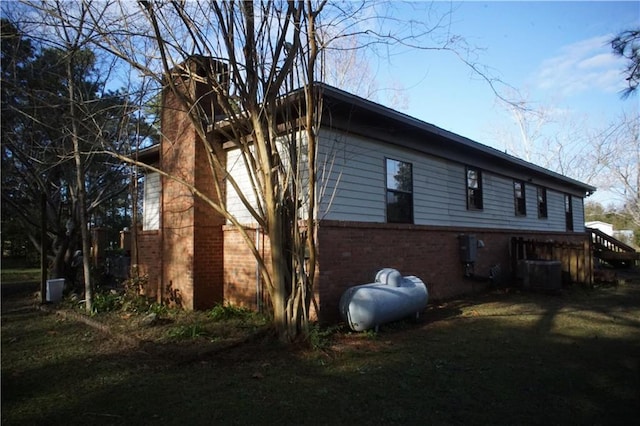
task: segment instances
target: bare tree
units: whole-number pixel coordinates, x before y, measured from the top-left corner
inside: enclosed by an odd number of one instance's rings
[[[636,226],[640,227],[640,117],[636,114],[623,114],[613,123],[592,137],[590,145],[593,149],[594,161],[601,173],[596,177],[595,181],[598,186],[615,194],[623,201],[623,211],[631,217]]]
[[[588,127],[584,121],[577,119],[561,109],[546,105],[540,105],[528,100],[527,96],[510,91],[509,97],[515,100],[508,103],[500,102],[513,121],[511,126],[503,126],[496,129],[496,138],[504,147],[505,151],[530,162],[571,177],[591,183],[600,172],[595,159],[592,154],[591,145],[592,138],[587,131]],[[590,166],[585,168],[585,161],[589,161]]]
[[[315,227],[314,214],[316,207],[315,163],[319,93],[313,84],[318,54],[316,23],[325,3],[300,2],[282,3],[173,3],[164,5],[141,1],[139,10],[127,10],[124,22],[129,37],[119,40],[114,32],[103,32],[99,44],[111,53],[128,61],[144,74],[157,78],[188,113],[201,144],[205,147],[215,188],[212,194],[162,170],[155,170],[182,184],[238,229],[257,260],[273,306],[274,325],[280,337],[288,341],[305,332],[308,323],[316,261]],[[236,193],[255,221],[269,238],[270,258],[263,258],[242,223],[228,210],[223,197],[222,176]],[[220,138],[239,150],[252,185],[247,193],[226,169]],[[94,16],[96,28],[109,28],[105,21],[114,17],[96,12]],[[155,63],[149,58],[147,50],[134,50],[150,42],[159,55]],[[201,94],[191,90],[195,83],[206,87],[211,103],[202,102]],[[287,97],[295,84],[302,88]],[[114,3],[122,12],[129,6]]]
[[[458,38],[452,36],[446,31],[449,16],[401,25],[390,13],[394,3],[330,3],[326,1],[222,2],[161,2],[139,1],[136,5],[125,1],[95,2],[85,0],[83,4],[92,20],[92,42],[129,64],[143,76],[154,79],[178,102],[173,107],[186,111],[206,155],[214,189],[210,191],[160,169],[150,168],[186,188],[237,229],[255,257],[269,293],[276,331],[283,340],[290,341],[307,331],[316,273],[316,241],[318,182],[317,150],[319,125],[322,114],[322,92],[316,81],[325,79],[324,54],[336,40],[347,40],[347,49],[400,46],[407,48],[448,50],[456,54],[477,73],[481,71],[468,57]],[[255,222],[267,236],[270,249],[266,257],[261,253],[241,222],[226,206],[223,195],[225,190],[234,192]],[[226,165],[222,142],[238,150],[250,187],[243,187]],[[392,32],[384,27],[390,22],[397,24]],[[434,36],[442,29],[446,29],[438,41]],[[195,84],[204,90],[194,90]]]
[[[91,28],[86,26],[87,10],[83,5],[56,1],[45,3],[27,3],[17,19],[28,32],[28,39],[40,49],[31,61],[26,61],[20,74],[3,74],[3,87],[14,91],[21,98],[15,102],[3,102],[3,200],[18,217],[36,246],[39,242],[34,231],[39,228],[30,209],[34,199],[39,199],[41,193],[46,195],[51,247],[38,247],[45,252],[52,252],[51,276],[69,278],[74,283],[73,256],[77,248],[78,235],[82,251],[82,271],[87,311],[92,311],[92,280],[90,264],[91,243],[90,218],[108,201],[125,193],[128,187],[125,167],[110,156],[98,153],[106,145],[118,152],[126,151],[130,143],[131,126],[137,124],[128,120],[134,109],[129,106],[127,97],[117,92],[105,92],[104,81],[113,69],[113,64],[102,65],[98,74],[96,63],[99,59],[90,49]],[[12,60],[3,50],[3,62]]]
[[[526,160],[567,176],[588,182],[603,191],[611,192],[624,204],[622,210],[631,216],[637,225],[640,214],[638,187],[638,171],[640,167],[640,141],[639,137],[640,119],[636,112],[623,114],[608,125],[598,128],[591,125],[586,121],[577,121],[565,113],[548,106],[535,106],[529,100],[522,100],[509,104],[504,107],[512,117],[516,129],[499,129],[496,136],[504,145],[507,151]]]
[[[78,201],[79,223],[81,235],[83,258],[83,273],[84,277],[85,305],[87,312],[93,312],[93,288],[90,269],[91,238],[87,213],[87,205],[85,176],[83,172],[83,157],[81,153],[79,123],[81,119],[78,109],[83,103],[81,93],[76,87],[74,75],[76,64],[76,55],[83,46],[85,41],[84,36],[86,13],[86,9],[80,4],[77,26],[71,27],[67,26],[64,19],[60,20],[60,34],[64,46],[64,50],[68,52],[65,63],[68,94],[68,111],[70,123],[69,135],[73,146],[73,155],[76,173],[76,196]],[[57,2],[55,6],[59,14],[64,14],[61,3]]]
[[[383,82],[379,80],[371,58],[367,56],[367,51],[360,47],[360,41],[357,35],[351,35],[347,37],[339,37],[334,39],[329,35],[323,35],[322,44],[328,47],[322,51],[322,68],[320,72],[323,82],[375,102],[379,102],[391,108],[398,109],[407,109],[409,101],[407,91],[400,81]]]
[[[152,42],[158,52],[165,83],[170,91],[183,103],[210,158],[210,166],[216,185],[224,177],[255,221],[267,234],[270,246],[270,258],[263,258],[241,224],[227,209],[220,197],[208,197],[197,188],[190,188],[240,231],[257,260],[272,303],[275,327],[282,339],[289,340],[306,331],[312,299],[316,265],[317,135],[321,114],[321,95],[313,84],[324,69],[318,55],[338,39],[358,36],[359,47],[375,44],[402,44],[413,40],[414,46],[427,47],[417,41],[429,31],[418,33],[416,24],[410,32],[393,35],[380,29],[377,16],[369,14],[370,23],[363,18],[364,3],[299,2],[238,3],[173,3],[164,5],[141,1],[141,12],[128,12],[127,31],[146,22],[152,28],[151,37],[141,37],[146,42]],[[239,150],[252,185],[248,191],[240,187],[221,160],[219,147],[211,143],[209,126]],[[106,49],[128,61],[134,61],[137,68],[146,73],[157,73],[145,55],[132,55],[130,39],[118,41],[113,32],[104,32],[101,43]],[[219,120],[179,83],[167,76],[175,75],[176,70],[189,80],[199,82],[208,87],[224,120]],[[194,59],[194,55],[217,58],[226,65],[223,72],[214,65],[197,66],[198,72],[184,64]],[[103,18],[96,14],[97,28],[112,28]],[[217,185],[216,194],[223,194],[223,188]]]

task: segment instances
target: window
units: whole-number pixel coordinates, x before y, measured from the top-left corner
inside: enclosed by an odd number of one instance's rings
[[[538,218],[547,218],[547,197],[546,188],[541,187],[537,187],[537,198],[538,214]]]
[[[476,210],[481,210],[483,207],[482,184],[482,175],[480,170],[472,167],[467,167],[466,170],[467,194],[467,209]]]
[[[564,198],[565,210],[565,214],[566,230],[568,231],[572,231],[574,230],[573,223],[572,200],[572,199],[571,195],[565,194]]]
[[[412,170],[412,164],[392,159],[386,159],[386,194],[387,222],[392,223],[413,223],[413,193]]]
[[[514,194],[515,216],[526,216],[526,204],[525,189],[525,185],[523,181],[515,180],[513,182],[514,190]]]
[[[158,230],[160,226],[160,206],[161,184],[160,173],[148,173],[145,177],[144,181],[143,200],[142,225],[143,230]]]

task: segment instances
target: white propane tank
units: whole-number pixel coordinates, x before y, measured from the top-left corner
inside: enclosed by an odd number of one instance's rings
[[[390,268],[384,268],[376,274],[376,282],[355,286],[348,288],[342,296],[339,305],[341,315],[353,331],[362,331],[377,327],[382,324],[394,321],[411,316],[418,316],[421,311],[425,309],[428,302],[428,292],[425,284],[418,278],[414,276],[402,277],[397,270]]]

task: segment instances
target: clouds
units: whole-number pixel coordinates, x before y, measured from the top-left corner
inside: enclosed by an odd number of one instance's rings
[[[611,51],[610,42],[612,35],[608,34],[587,39],[562,47],[557,55],[543,61],[534,76],[534,84],[539,89],[553,92],[564,97],[574,96],[586,92],[598,91],[608,93],[618,92],[624,88],[624,78],[621,73],[623,65],[619,58],[613,55]]]

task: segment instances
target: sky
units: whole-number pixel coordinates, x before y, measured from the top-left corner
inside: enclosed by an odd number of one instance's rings
[[[626,84],[622,70],[625,64],[624,60],[612,54],[609,41],[621,31],[640,26],[640,2],[502,2],[466,1],[457,3],[436,1],[435,6],[439,11],[451,11],[449,31],[463,38],[474,51],[474,60],[493,78],[497,78],[517,90],[530,106],[560,113],[595,127],[605,126],[623,112],[639,115],[640,95],[623,100],[620,95]],[[377,79],[391,86],[400,80],[406,99],[402,112],[445,129],[501,150],[507,149],[499,130],[513,126],[513,120],[488,83],[450,52],[427,51],[421,52],[406,48],[406,52],[396,52],[376,68]],[[406,5],[398,8],[398,15],[425,22],[429,17]],[[498,82],[494,87],[502,94],[514,93]],[[601,193],[596,201],[607,203],[607,194]]]

